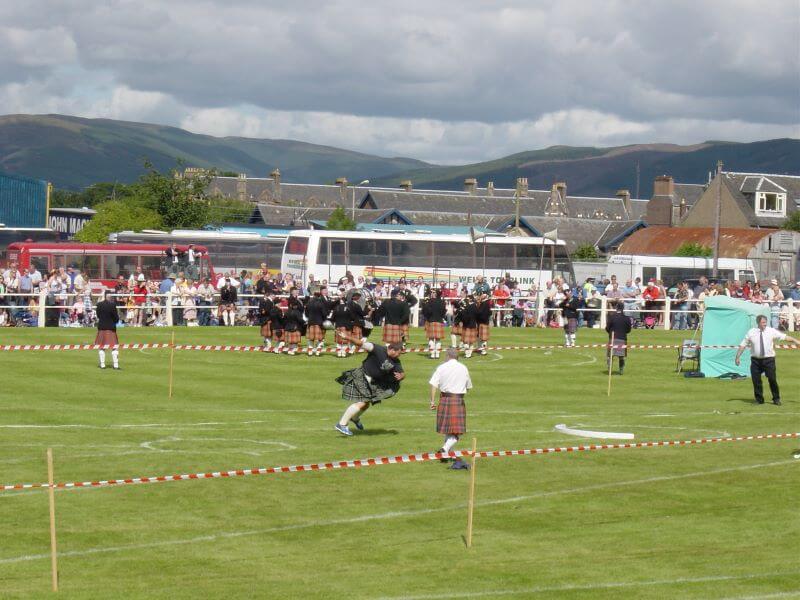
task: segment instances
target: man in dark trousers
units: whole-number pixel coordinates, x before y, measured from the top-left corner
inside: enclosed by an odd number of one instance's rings
[[[781,405],[780,395],[776,372],[774,340],[788,340],[795,344],[800,345],[799,341],[767,325],[767,316],[759,315],[756,319],[757,326],[749,330],[740,344],[735,357],[736,366],[740,365],[741,355],[748,346],[751,352],[751,364],[750,369],[756,404],[764,404],[763,390],[761,375],[765,374],[768,380],[774,405]]]
[[[565,297],[559,305],[562,310],[562,315],[564,322],[565,347],[574,347],[575,345],[578,317],[578,313],[580,302],[576,292],[570,288],[568,284],[564,284],[563,289]]]
[[[619,374],[622,375],[624,371],[625,361],[627,354],[627,337],[631,330],[631,319],[623,313],[624,305],[623,301],[617,301],[615,308],[615,312],[609,316],[607,324],[605,328],[609,335],[609,347],[607,353],[607,365],[610,369],[614,356],[617,356],[619,360]],[[613,333],[613,344],[611,344],[612,335]]]
[[[272,337],[271,314],[275,305],[274,300],[274,294],[267,293],[265,288],[264,296],[260,299],[258,307],[258,322],[260,326],[260,333],[263,339],[263,346],[265,351],[269,352],[272,347]]]
[[[108,299],[110,292],[106,292],[102,300],[96,305],[95,310],[98,321],[97,325],[98,331],[95,340],[95,345],[105,346],[111,347],[111,353],[113,364],[113,369],[120,370],[118,357],[119,353],[118,346],[119,343],[116,331],[116,325],[118,318],[117,305]],[[106,359],[105,348],[99,348],[99,368],[106,369]]]
[[[406,377],[399,357],[402,352],[402,343],[391,343],[387,346],[374,344],[363,339],[357,339],[350,337],[349,341],[357,347],[361,347],[368,353],[361,366],[344,372],[335,380],[343,386],[341,398],[350,403],[334,429],[347,436],[353,436],[348,424],[351,420],[359,431],[365,429],[359,418],[369,407],[393,396],[399,391],[401,381]]]
[[[324,326],[325,322],[328,318],[331,308],[325,298],[323,298],[321,288],[315,291],[307,303],[305,309],[305,314],[307,318],[307,330],[306,334],[307,342],[307,352],[308,356],[315,355],[319,357],[325,346],[325,336],[326,332]]]

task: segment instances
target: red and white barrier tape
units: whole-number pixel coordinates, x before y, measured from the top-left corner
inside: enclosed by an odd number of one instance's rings
[[[473,453],[467,449],[445,453],[427,453],[413,454],[300,465],[245,469],[200,473],[76,482],[55,483],[53,487],[58,489],[114,486],[202,479],[224,478],[296,472],[317,471],[431,461],[446,458],[468,457]],[[627,449],[697,445],[721,442],[733,442],[759,440],[799,438],[800,433],[762,434],[758,435],[709,438],[616,444],[595,444],[566,447],[540,448],[514,450],[482,451],[476,452],[476,456],[481,458],[579,452],[618,449]],[[24,490],[49,487],[48,483],[0,485],[0,491]]]
[[[114,346],[91,344],[68,344],[0,345],[0,351],[60,351],[113,349],[161,349],[170,348],[170,343],[129,343]],[[259,345],[209,345],[175,344],[175,350],[215,351],[256,352],[270,353],[273,351]],[[574,345],[570,349],[561,344],[541,345],[525,345],[487,346],[486,351],[517,350],[590,349],[609,348],[609,344],[604,343]],[[615,344],[616,348],[639,349],[682,349],[683,345],[657,344]],[[738,345],[699,345],[691,347],[697,349],[738,349]],[[427,353],[431,350],[426,346],[408,347],[404,352],[411,353]],[[774,346],[777,350],[799,350],[800,346],[783,344]],[[302,355],[307,354],[307,347],[297,346],[296,355]],[[337,350],[333,346],[326,346],[321,352],[332,353]],[[284,346],[283,354],[288,350]],[[476,353],[479,348],[473,349]]]

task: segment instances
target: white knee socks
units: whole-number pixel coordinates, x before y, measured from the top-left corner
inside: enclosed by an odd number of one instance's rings
[[[454,334],[451,334],[451,347],[455,348],[459,347],[459,343],[458,336]]]
[[[338,424],[342,426],[347,426],[350,420],[355,417],[357,419],[361,409],[358,403],[351,403],[344,412]]]
[[[111,351],[112,360],[114,369],[119,367],[118,355],[119,357],[119,352],[116,348]]]
[[[445,441],[442,448],[443,448],[444,452],[450,452],[455,445],[458,441],[459,437],[453,434],[445,436]]]
[[[101,350],[98,351],[99,355],[99,365],[101,368],[105,368],[106,356],[105,351],[101,349]]]

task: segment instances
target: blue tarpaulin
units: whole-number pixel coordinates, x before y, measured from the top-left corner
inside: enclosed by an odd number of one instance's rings
[[[705,377],[718,377],[723,374],[734,373],[745,376],[749,375],[749,349],[744,352],[740,367],[735,364],[736,349],[718,349],[704,348],[708,345],[739,345],[748,330],[756,326],[756,317],[763,314],[769,318],[769,306],[756,304],[739,299],[733,299],[726,296],[713,296],[705,299],[705,308],[701,341],[700,365],[701,371]]]

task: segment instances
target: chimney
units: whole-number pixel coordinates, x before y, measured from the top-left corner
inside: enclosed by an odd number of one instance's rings
[[[556,182],[555,186],[561,198],[565,205],[567,196],[567,184],[564,182]]]
[[[477,178],[466,178],[464,181],[464,191],[473,196],[476,192],[477,184]]]
[[[664,175],[660,176],[657,176],[654,181],[653,196],[672,196],[674,193],[674,181],[672,177],[673,176]]]
[[[568,216],[566,201],[566,184],[562,182],[559,182],[552,185],[550,197],[545,206],[545,216]]]
[[[273,181],[273,199],[280,202],[281,198],[281,174],[278,168],[275,168],[270,174]]]
[[[516,191],[519,197],[522,198],[528,197],[528,178],[517,178],[516,183]]]
[[[243,202],[247,200],[247,177],[245,173],[240,173],[237,179],[236,188],[238,200]]]
[[[490,180],[487,184],[487,190],[486,194],[491,197],[494,196],[494,183]]]
[[[631,200],[631,195],[629,190],[625,189],[621,189],[616,192],[616,196],[622,200],[624,210],[627,217],[630,218],[632,213]]]
[[[347,189],[348,181],[346,177],[341,177],[336,179],[335,183],[340,187],[340,198],[343,206],[344,206],[347,198]]]
[[[400,187],[403,191],[407,192],[411,192],[413,188],[412,181],[410,180],[404,180],[400,182]]]

